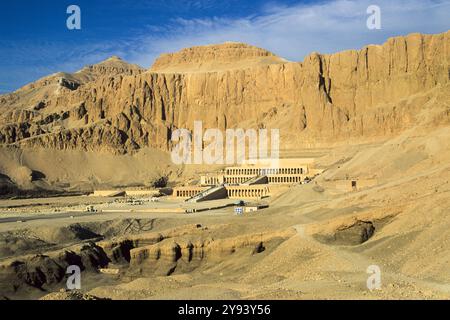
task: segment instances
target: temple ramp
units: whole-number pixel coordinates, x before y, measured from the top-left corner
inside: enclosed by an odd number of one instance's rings
[[[215,186],[201,192],[190,198],[184,201],[189,202],[200,202],[204,201],[222,199],[227,198],[227,192],[226,188],[223,185],[219,186]]]
[[[251,185],[264,184],[268,184],[268,177],[265,175],[261,175],[252,178],[248,180],[241,184],[244,185]]]

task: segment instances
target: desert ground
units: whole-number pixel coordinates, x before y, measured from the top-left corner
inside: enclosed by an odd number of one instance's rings
[[[1,295],[10,299],[21,298],[67,299],[72,293],[64,292],[65,284],[64,266],[70,264],[70,259],[81,259],[85,269],[82,273],[82,297],[120,299],[448,299],[450,295],[449,279],[450,240],[448,215],[450,184],[448,128],[422,134],[417,129],[385,143],[317,150],[318,162],[327,169],[310,184],[293,185],[284,193],[264,200],[271,206],[263,210],[238,216],[231,207],[188,214],[163,210],[159,213],[147,209],[162,208],[179,208],[187,205],[182,201],[165,196],[156,203],[147,202],[137,206],[114,202],[115,198],[102,198],[82,196],[2,200],[0,225],[1,239]],[[331,178],[353,172],[363,174],[378,171],[379,184],[359,191],[343,192],[333,187]],[[366,269],[371,265],[378,265],[381,270],[382,287],[378,290],[368,290]],[[87,204],[93,204],[105,212],[81,213]],[[234,201],[225,199],[208,202],[207,206],[221,206]],[[101,268],[118,270],[116,274],[98,272]],[[190,205],[204,208],[204,202]]]

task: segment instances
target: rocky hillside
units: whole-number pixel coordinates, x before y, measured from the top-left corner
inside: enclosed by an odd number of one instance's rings
[[[150,71],[160,73],[185,73],[208,72],[215,72],[249,68],[271,64],[286,63],[287,61],[276,56],[272,53],[263,49],[241,43],[227,42],[227,43],[216,45],[200,46],[184,49],[176,53],[164,54],[155,61]]]
[[[12,190],[17,186],[28,189],[39,187],[79,190],[80,186],[147,184],[153,179],[175,175],[175,179],[185,169],[173,168],[166,152],[171,149],[170,137],[173,130],[179,128],[193,129],[194,121],[203,121],[203,128],[280,128],[282,152],[293,153],[304,148],[333,147],[339,145],[381,142],[397,136],[410,129],[433,129],[450,124],[450,71],[449,66],[450,31],[441,34],[431,35],[414,34],[390,39],[383,45],[371,45],[359,50],[352,50],[330,55],[313,53],[300,62],[288,62],[265,50],[239,43],[229,43],[184,49],[177,53],[162,55],[148,71],[115,57],[72,74],[59,73],[43,78],[12,93],[0,96],[0,190]]]
[[[449,104],[442,96],[449,88],[449,56],[450,32],[434,35],[415,34],[390,39],[383,45],[370,45],[358,51],[352,50],[330,55],[311,54],[302,62],[286,62],[267,51],[243,44],[227,44],[186,49],[174,54],[163,55],[150,70],[146,71],[115,58],[84,69],[74,74],[58,74],[42,79],[11,94],[0,96],[0,108],[3,112],[0,121],[0,144],[61,149],[104,150],[118,154],[128,153],[147,146],[168,150],[171,131],[175,128],[192,128],[194,120],[202,120],[205,127],[231,128],[268,127],[280,128],[283,149],[351,141],[364,141],[386,138],[420,123],[435,125],[449,121]],[[425,109],[432,109],[431,118],[423,114]]]
[[[6,145],[14,144],[18,142],[27,144],[26,140],[31,139],[32,146],[34,139],[45,141],[45,137],[51,136],[48,145],[39,145],[47,148],[63,149],[72,148],[89,149],[89,144],[93,143],[96,138],[102,140],[108,139],[115,140],[119,139],[120,133],[108,128],[102,128],[99,124],[89,126],[89,116],[83,102],[72,104],[67,102],[67,98],[80,89],[95,84],[102,79],[113,78],[118,75],[136,76],[145,70],[138,66],[129,64],[116,57],[112,57],[97,65],[87,66],[74,74],[62,73],[57,73],[39,80],[34,83],[27,85],[13,93],[0,96],[0,108],[3,112],[0,118],[1,125],[0,130],[0,143]],[[77,141],[73,141],[77,133],[82,137]],[[64,137],[65,133],[69,134],[73,133],[74,137]]]

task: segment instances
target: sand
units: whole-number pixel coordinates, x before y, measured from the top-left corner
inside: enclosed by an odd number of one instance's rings
[[[412,299],[445,299],[450,298],[449,273],[450,243],[448,208],[450,170],[448,162],[449,141],[443,138],[450,135],[448,127],[425,133],[411,132],[385,143],[368,145],[355,152],[353,147],[343,148],[320,158],[327,170],[311,184],[293,186],[285,193],[269,201],[269,209],[237,217],[230,208],[191,214],[130,212],[103,213],[48,219],[51,213],[38,220],[0,223],[2,276],[2,295],[11,298],[38,298],[64,288],[64,280],[42,284],[43,292],[25,283],[27,278],[8,267],[14,261],[21,261],[32,266],[26,272],[33,274],[35,265],[29,261],[38,251],[64,267],[67,262],[55,257],[68,250],[80,256],[79,243],[93,242],[106,257],[105,268],[119,268],[119,274],[99,274],[99,252],[95,256],[97,262],[85,267],[82,292],[100,298],[123,299]],[[333,185],[333,180],[351,173],[354,178],[377,177],[377,185],[352,192],[341,191]],[[70,203],[107,203],[110,199],[90,199],[86,197],[68,197],[48,201],[50,207],[63,209]],[[378,265],[381,270],[382,285],[380,290],[368,291],[366,270],[371,265]],[[32,211],[35,200],[14,200]],[[15,292],[11,290],[10,281],[19,284]],[[165,199],[168,205],[174,206],[175,200]],[[20,218],[20,213],[10,213],[10,217]],[[49,295],[55,298],[66,298],[60,295]],[[194,247],[189,255],[189,243]],[[48,273],[52,270],[46,261]],[[157,258],[152,252],[160,252]],[[5,204],[11,206],[11,200]]]

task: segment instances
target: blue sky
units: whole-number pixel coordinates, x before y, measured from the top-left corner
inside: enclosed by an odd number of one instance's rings
[[[450,29],[450,0],[335,0],[311,1],[277,0],[272,1],[256,0],[142,0],[138,1],[106,0],[17,0],[13,1],[1,1],[0,20],[0,93],[12,91],[43,76],[59,71],[73,72],[80,69],[85,65],[99,62],[114,54],[148,68],[159,54],[178,50],[184,47],[228,41],[242,41],[265,48],[289,60],[300,61],[310,52],[330,53],[346,49],[359,48],[365,45],[382,43],[389,37],[413,32],[432,33],[444,32]],[[382,30],[369,30],[366,26],[367,15],[366,10],[370,4],[377,4],[381,10]],[[66,28],[67,6],[75,4],[81,8],[81,30],[70,31]]]

